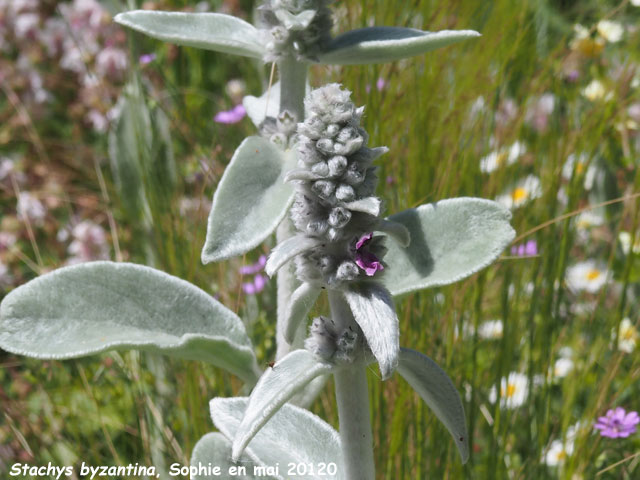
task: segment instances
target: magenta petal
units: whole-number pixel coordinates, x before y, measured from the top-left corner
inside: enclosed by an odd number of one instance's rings
[[[156,59],[156,54],[154,53],[150,53],[152,54],[144,54],[139,57],[139,63],[142,65],[146,65],[152,62]]]
[[[356,250],[358,250],[368,243],[372,238],[373,234],[371,231],[370,233],[362,235],[358,240],[356,243]]]
[[[267,278],[263,275],[259,274],[254,278],[254,282],[255,292],[261,292],[265,287],[267,282]]]
[[[367,276],[373,276],[376,272],[384,269],[383,265],[371,254],[366,255],[364,254],[357,254],[355,262],[360,268],[364,270]]]
[[[237,123],[243,119],[246,114],[246,109],[240,104],[231,109],[232,110],[218,112],[214,117],[214,121],[218,123],[229,124]]]
[[[526,242],[525,247],[525,253],[528,257],[529,256],[537,255],[537,244],[535,240],[530,240]]]
[[[242,286],[243,291],[247,294],[250,295],[252,295],[256,293],[255,287],[253,283],[243,283]]]

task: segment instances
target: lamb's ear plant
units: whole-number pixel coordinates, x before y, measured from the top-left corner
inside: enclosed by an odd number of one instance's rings
[[[232,372],[254,388],[249,398],[215,399],[211,402],[212,420],[221,433],[205,435],[195,447],[192,462],[226,464],[230,459],[265,466],[305,463],[314,467],[299,478],[373,479],[375,475],[366,376],[368,366],[377,361],[383,381],[397,371],[417,391],[451,433],[464,462],[468,457],[468,441],[463,408],[458,392],[446,373],[425,355],[399,346],[400,333],[393,296],[425,288],[449,284],[471,275],[493,262],[514,236],[508,211],[493,201],[470,198],[444,200],[384,217],[382,201],[375,194],[377,179],[374,162],[388,151],[385,147],[370,148],[360,121],[364,108],[355,108],[348,91],[334,83],[309,92],[306,70],[313,63],[350,65],[394,61],[479,35],[472,31],[427,32],[408,28],[370,27],[331,37],[332,19],[327,0],[267,0],[260,6],[258,27],[234,17],[213,13],[131,11],[116,16],[118,22],[153,37],[173,43],[235,54],[277,64],[280,80],[260,97],[246,97],[243,103],[260,133],[244,140],[234,154],[215,192],[201,259],[206,264],[246,253],[276,232],[277,244],[266,265],[268,275],[278,275],[277,363],[261,372],[240,318],[194,285],[148,267],[124,263],[98,262],[59,269],[27,283],[7,295],[0,306],[0,346],[9,351],[38,358],[73,358],[116,349],[135,348],[211,363]],[[297,395],[300,404],[308,404],[328,375],[334,376],[340,425],[339,434],[315,415],[287,403]],[[331,312],[310,322],[306,319],[315,302],[326,291]],[[318,471],[320,464],[336,466]]]

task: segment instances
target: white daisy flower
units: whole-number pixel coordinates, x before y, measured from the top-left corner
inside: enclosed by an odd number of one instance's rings
[[[638,343],[639,335],[637,330],[629,318],[624,318],[620,324],[618,334],[618,349],[624,352],[628,353],[632,353],[636,347],[637,343]],[[612,334],[613,337],[613,331]]]
[[[613,93],[607,90],[602,82],[596,79],[594,79],[583,89],[582,94],[589,100],[593,102],[603,100],[608,101],[613,97]]]
[[[586,243],[590,237],[590,231],[594,228],[604,225],[604,217],[601,213],[594,210],[586,210],[576,216],[574,221],[575,223],[577,238],[580,243]]]
[[[513,165],[520,157],[526,153],[526,146],[521,142],[517,141],[509,147],[501,148],[500,150],[492,152],[480,160],[480,170],[484,173],[490,173],[505,165]]]
[[[618,239],[621,245],[622,250],[625,255],[628,255],[632,249],[634,254],[640,253],[640,232],[636,233],[636,237],[633,243],[633,247],[631,247],[631,234],[626,231],[621,231],[618,236]]]
[[[550,446],[544,457],[544,463],[551,467],[557,467],[563,464],[568,457],[572,455],[574,449],[574,445],[573,441],[568,440],[564,443],[561,439],[552,441]]]
[[[586,260],[588,261],[578,262],[567,269],[565,279],[569,288],[574,292],[586,291],[590,293],[596,293],[604,286],[607,281],[609,273],[605,266],[600,263],[593,260]]]
[[[602,226],[604,223],[604,218],[602,214],[593,210],[586,210],[579,214],[575,218],[575,225],[576,229],[585,231],[595,227]]]
[[[520,181],[505,192],[497,197],[496,196],[496,201],[508,208],[511,209],[517,208],[542,195],[542,191],[540,179],[533,175],[529,175]]]
[[[616,43],[621,40],[624,33],[624,28],[620,23],[608,20],[602,20],[598,22],[597,27],[598,34],[608,42],[612,43]]]
[[[563,178],[570,181],[575,172],[576,175],[580,175],[584,174],[584,187],[586,191],[592,190],[598,170],[596,166],[589,163],[589,157],[583,153],[578,154],[580,155],[570,154],[567,158],[567,160],[563,166],[562,173]]]
[[[500,386],[500,404],[501,408],[516,408],[522,405],[527,399],[529,392],[529,381],[527,376],[523,374],[515,372],[511,372],[506,378],[502,378]],[[489,393],[489,399],[491,403],[495,403],[498,398],[498,393],[495,385],[493,386]]]
[[[574,37],[570,43],[570,48],[575,51],[578,51],[584,55],[591,56],[595,56],[602,52],[606,43],[604,38],[597,36],[596,38],[592,38],[589,29],[582,25],[576,24],[574,27]]]
[[[485,339],[498,339],[502,337],[503,333],[503,324],[502,320],[497,319],[484,322],[478,327],[478,337]]]
[[[574,368],[574,361],[566,357],[562,357],[555,361],[552,371],[552,378],[557,379],[565,378]]]

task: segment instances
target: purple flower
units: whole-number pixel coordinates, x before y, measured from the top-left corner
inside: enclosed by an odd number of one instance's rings
[[[511,247],[511,254],[515,256],[534,256],[538,254],[537,245],[536,240],[530,240],[525,243],[515,246]]]
[[[254,295],[262,291],[265,287],[268,280],[266,276],[259,272],[263,270],[267,260],[266,255],[261,255],[256,263],[249,265],[242,266],[239,270],[240,275],[255,275],[252,282],[245,282],[242,284],[242,288],[245,293],[249,295]]]
[[[254,277],[253,282],[247,282],[242,284],[242,288],[245,293],[249,295],[253,295],[258,293],[262,291],[266,285],[267,279],[264,274],[259,274]]]
[[[267,259],[265,255],[261,255],[256,263],[249,265],[245,265],[239,268],[239,273],[242,275],[255,275],[263,269],[266,264]]]
[[[156,54],[154,53],[150,53],[152,54],[144,54],[139,57],[139,63],[142,65],[146,65],[152,62],[156,59]]]
[[[214,117],[214,121],[218,123],[229,124],[237,123],[243,119],[246,115],[246,111],[242,104],[238,104],[232,110],[218,112]]]
[[[606,416],[599,417],[593,428],[601,431],[600,433],[602,437],[617,438],[625,438],[636,432],[637,426],[640,422],[640,418],[637,412],[633,411],[626,413],[622,407],[618,407],[614,410],[608,410]]]
[[[368,246],[372,239],[374,233],[367,233],[360,237],[356,243],[355,262],[360,268],[364,270],[367,276],[373,276],[376,272],[384,269],[384,267],[376,256],[372,253],[368,251]]]
[[[387,82],[383,77],[379,77],[377,80],[376,84],[376,88],[379,92],[383,90],[387,87],[388,83]],[[371,92],[371,86],[367,84],[366,88],[366,92],[369,93]]]

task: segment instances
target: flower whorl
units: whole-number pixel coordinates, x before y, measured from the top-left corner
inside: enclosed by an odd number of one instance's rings
[[[264,33],[267,52],[264,61],[269,62],[276,61],[285,56],[293,54],[298,61],[309,60],[314,61],[324,46],[329,42],[332,23],[331,10],[327,7],[331,0],[265,0],[263,4],[258,8],[260,16],[259,22]]]
[[[342,283],[370,277],[384,268],[380,260],[386,251],[381,236],[375,237],[371,233],[379,223],[381,201],[374,194],[377,182],[376,167],[371,165],[375,159],[387,151],[386,147],[367,148],[368,134],[359,126],[364,107],[356,108],[350,99],[350,91],[340,89],[340,84],[329,84],[310,93],[304,101],[308,116],[304,123],[298,124],[298,138],[299,168],[288,173],[287,181],[296,180],[296,196],[291,212],[292,221],[298,230],[308,238],[314,239],[316,245],[296,258],[297,274],[300,280],[317,286],[333,288],[339,287]]]

